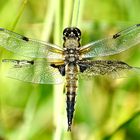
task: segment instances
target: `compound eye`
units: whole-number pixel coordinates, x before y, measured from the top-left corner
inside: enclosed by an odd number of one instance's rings
[[[78,28],[74,27],[67,27],[69,28],[65,28],[63,32],[63,37],[64,41],[65,39],[70,37],[74,37],[78,38],[79,41],[81,37],[81,32]]]
[[[70,29],[69,28],[65,28],[63,32],[63,35],[66,37],[68,37],[70,33]]]
[[[76,31],[79,38],[81,35],[81,31],[77,28],[75,28]]]
[[[74,28],[73,33],[74,31],[75,36],[79,38],[79,40],[81,36],[81,32],[78,28]]]

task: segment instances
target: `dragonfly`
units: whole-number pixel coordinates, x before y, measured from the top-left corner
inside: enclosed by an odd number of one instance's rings
[[[81,32],[79,28],[75,27],[68,27],[63,30],[63,47],[53,44],[29,38],[13,32],[3,28],[0,28],[0,46],[14,53],[16,53],[22,56],[30,58],[31,59],[23,59],[19,60],[13,59],[3,59],[2,62],[8,63],[11,67],[8,73],[9,77],[27,82],[30,82],[40,84],[60,84],[65,82],[66,92],[66,106],[67,115],[68,131],[71,131],[71,128],[74,114],[76,97],[78,85],[78,80],[81,78],[90,79],[88,78],[93,78],[96,76],[121,76],[122,73],[131,72],[136,72],[136,71],[140,72],[140,67],[133,67],[124,62],[117,60],[93,60],[97,57],[100,57],[113,55],[124,51],[140,43],[140,24],[136,24],[113,35],[109,37],[88,43],[88,44],[81,46]]]

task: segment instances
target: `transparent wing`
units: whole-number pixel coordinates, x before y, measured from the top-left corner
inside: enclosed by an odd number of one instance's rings
[[[45,59],[37,60],[20,60],[8,59],[4,59],[3,62],[9,63],[11,67],[7,75],[8,77],[20,80],[27,82],[29,82],[41,84],[59,84],[63,82],[63,78],[58,70],[58,69],[51,67],[49,63],[48,62],[47,64]]]
[[[111,37],[100,40],[93,42],[90,43],[80,48],[80,53],[81,51],[82,58],[90,58],[100,56],[106,56],[116,54],[126,50],[135,45],[139,43],[140,43],[140,24],[138,24],[133,26],[132,26],[120,32],[119,32]]]
[[[34,40],[18,34],[8,30],[1,28],[0,29],[0,46],[5,48],[15,53],[18,53],[20,55],[35,58],[46,58],[51,61],[52,59],[52,61],[56,59],[62,60],[63,58],[62,52],[63,50],[59,47],[57,45],[51,44],[45,42],[37,41],[39,40]]]
[[[84,69],[84,71],[80,73],[79,72],[79,77],[82,78],[90,79],[94,77],[95,76],[108,76],[114,78],[118,78],[127,77],[129,73],[130,74],[140,74],[140,68],[136,67],[129,66],[129,65],[121,61],[118,61],[114,60],[115,61],[107,60],[97,60],[95,61],[83,61],[79,62],[79,66],[82,68],[80,69]]]

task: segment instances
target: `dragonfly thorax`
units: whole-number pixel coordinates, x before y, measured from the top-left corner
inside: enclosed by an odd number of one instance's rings
[[[80,44],[79,41],[78,41],[74,39],[68,39],[70,40],[65,40],[64,43],[64,52],[65,62],[74,62],[78,60],[79,60],[79,48]]]
[[[72,27],[64,29],[63,35],[64,43],[63,42],[64,51],[65,63],[76,63],[79,59],[79,52],[80,42],[81,32],[78,28]]]
[[[73,49],[75,48],[64,48],[65,52],[64,50],[65,63],[76,63],[79,59],[79,49],[77,48]]]
[[[71,38],[64,40],[64,42],[63,47],[66,48],[71,49],[75,49],[80,47],[80,43],[77,39]]]

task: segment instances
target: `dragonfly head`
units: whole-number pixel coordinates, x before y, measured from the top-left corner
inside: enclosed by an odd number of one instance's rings
[[[80,29],[79,29],[76,27],[67,27],[69,28],[65,28],[63,32],[63,38],[64,40],[71,39],[73,38],[78,40],[79,42],[81,37],[81,33]]]

